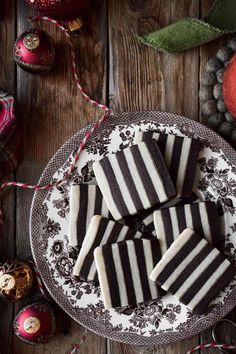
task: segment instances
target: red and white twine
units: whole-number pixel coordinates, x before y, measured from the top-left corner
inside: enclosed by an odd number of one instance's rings
[[[31,21],[36,21],[43,20],[52,23],[58,27],[66,35],[70,49],[70,55],[72,64],[73,74],[76,86],[77,86],[84,99],[92,105],[103,110],[104,112],[102,119],[98,120],[94,123],[86,134],[84,138],[80,143],[79,148],[75,152],[71,163],[69,169],[65,174],[63,178],[54,183],[43,186],[39,185],[31,185],[26,183],[14,182],[5,182],[0,186],[0,190],[6,187],[12,186],[13,187],[17,187],[25,189],[42,190],[48,190],[56,187],[67,181],[69,177],[74,169],[79,159],[80,154],[84,148],[90,137],[105,121],[107,117],[111,112],[109,108],[105,105],[97,101],[92,99],[83,89],[80,83],[78,76],[76,62],[74,47],[71,38],[69,31],[60,23],[54,19],[46,16],[38,16],[28,19]]]
[[[76,354],[80,351],[81,347],[81,346],[86,339],[87,337],[87,333],[88,333],[87,329],[85,329],[84,334],[79,343],[74,345],[74,347],[70,352],[69,354]]]
[[[231,350],[236,348],[236,345],[223,344],[219,344],[215,342],[211,342],[213,343],[203,344],[201,344],[191,349],[187,352],[187,354],[191,354],[197,351],[197,350],[206,349],[211,349],[215,348],[222,349]]]

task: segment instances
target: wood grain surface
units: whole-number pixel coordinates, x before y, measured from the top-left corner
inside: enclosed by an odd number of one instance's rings
[[[198,100],[199,79],[208,59],[213,56],[218,48],[227,41],[227,37],[177,55],[168,56],[138,43],[134,33],[143,33],[154,30],[185,17],[196,17],[204,15],[213,1],[207,0],[97,0],[93,2],[84,18],[85,25],[81,37],[73,39],[76,51],[80,79],[85,90],[93,97],[110,105],[115,112],[139,110],[164,110],[181,114],[200,121],[199,98]],[[68,45],[63,34],[50,24],[38,23],[30,26],[45,29],[53,38],[56,45],[57,61],[54,69],[50,74],[38,76],[31,75],[16,67],[12,60],[12,49],[15,38],[29,28],[28,17],[33,14],[23,0],[1,0],[0,11],[0,60],[1,64],[0,79],[0,86],[15,94],[17,99],[17,116],[21,123],[24,146],[24,160],[15,175],[8,176],[22,182],[36,183],[49,159],[65,141],[77,131],[99,117],[100,112],[93,109],[82,98],[73,82],[70,66]],[[0,303],[0,354],[58,354],[69,352],[73,343],[77,343],[83,334],[83,328],[57,308],[57,332],[50,344],[32,347],[22,342],[13,335],[11,326],[15,314],[26,303],[41,298],[36,292],[19,304]],[[6,190],[2,195],[2,205],[4,213],[4,225],[1,231],[0,244],[0,261],[10,257],[31,258],[28,223],[30,207],[33,195],[31,191],[19,190]],[[88,338],[80,350],[82,354],[128,354],[143,353],[144,349],[110,341],[89,332]],[[151,352],[161,354],[184,354],[187,350],[201,342],[211,341],[211,332],[208,330],[201,334],[182,342],[156,348]],[[236,336],[232,328],[223,327],[220,332],[222,341],[230,341]],[[208,353],[217,354],[218,350],[212,350]],[[235,314],[231,313],[231,318],[235,319]]]

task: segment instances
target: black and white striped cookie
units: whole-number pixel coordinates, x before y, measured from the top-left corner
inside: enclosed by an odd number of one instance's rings
[[[164,290],[169,291],[179,299],[182,303],[195,312],[200,313],[204,312],[212,299],[216,296],[223,287],[227,285],[232,278],[236,273],[236,269],[231,264],[218,250],[210,245],[207,241],[190,229],[185,229],[179,237],[175,240],[151,273],[149,278],[160,285]]]
[[[175,206],[181,206],[187,204],[200,202],[200,200],[193,192],[189,199],[188,198],[178,199],[180,198],[175,198],[161,205],[151,209],[150,211],[147,211],[143,213],[142,212],[141,219],[143,223],[147,229],[152,235],[156,236],[156,233],[154,223],[154,219],[153,215],[154,211],[169,208]]]
[[[70,203],[69,222],[68,233],[69,245],[73,247],[77,247],[81,248],[88,226],[91,220],[94,215],[100,215],[106,217],[111,218],[111,215],[109,211],[105,201],[99,188],[97,185],[90,185],[83,184],[79,185],[72,185],[70,191]]]
[[[158,210],[154,212],[154,224],[157,238],[159,239],[162,254],[164,254],[170,246],[183,230],[187,228],[194,229],[199,234],[206,238],[209,243],[213,244],[216,248],[221,248],[220,228],[219,221],[217,214],[217,209],[214,202],[207,201],[198,203],[188,204],[181,206],[173,207],[168,209]]]
[[[156,142],[153,139],[149,142],[142,142],[118,152],[110,155],[93,164],[94,173],[99,186],[106,201],[109,209],[115,220],[118,220],[126,216],[135,214],[143,209],[147,209],[158,203],[162,203],[170,199],[176,195],[176,192],[163,159]]]
[[[159,288],[156,284],[149,280],[149,275],[155,265],[160,259],[160,252],[158,240],[156,239],[149,240],[145,239],[137,239],[96,248],[94,252],[95,261],[98,272],[98,276],[105,308],[121,307],[122,306],[133,305],[160,297]]]
[[[96,281],[98,280],[97,276],[97,272],[94,260],[93,253],[96,247],[117,242],[124,241],[129,239],[145,237],[150,238],[150,235],[144,234],[138,231],[132,229],[125,225],[123,225],[98,215],[95,215],[91,220],[86,234],[79,254],[73,270],[73,274],[87,280]]]
[[[181,137],[169,134],[160,133],[152,131],[143,132],[139,131],[135,133],[134,143],[136,144],[142,141],[149,141],[154,138],[157,142],[161,152],[162,153],[171,177],[173,183],[176,189],[177,194],[177,198],[187,198],[191,196],[195,176],[196,166],[200,148],[200,141],[186,137]]]

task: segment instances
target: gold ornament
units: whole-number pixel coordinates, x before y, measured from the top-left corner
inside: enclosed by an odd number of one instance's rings
[[[25,297],[28,294],[32,287],[34,278],[33,271],[27,262],[16,260],[13,261],[8,261],[3,264],[0,264],[0,293],[1,297],[7,300],[12,301],[18,301]]]

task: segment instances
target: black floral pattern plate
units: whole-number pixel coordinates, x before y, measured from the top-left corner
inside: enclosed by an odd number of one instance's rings
[[[108,154],[127,147],[133,140],[136,130],[156,130],[172,134],[197,138],[201,139],[202,145],[199,157],[194,185],[195,191],[205,200],[213,200],[217,204],[222,225],[221,236],[225,243],[225,253],[230,260],[236,263],[236,152],[218,135],[199,123],[177,115],[161,112],[132,112],[110,117],[107,121],[91,138],[82,154],[69,182],[51,191],[36,191],[34,197],[31,210],[30,225],[30,233],[32,250],[34,258],[46,286],[55,301],[73,318],[87,328],[103,336],[116,340],[132,344],[143,345],[163,344],[182,339],[195,334],[212,325],[218,320],[226,315],[236,304],[236,279],[232,279],[231,283],[220,292],[210,305],[208,312],[200,316],[193,315],[186,307],[169,294],[160,299],[132,308],[125,308],[108,310],[104,309],[99,287],[95,287],[93,284],[80,281],[71,275],[76,256],[69,250],[67,237],[69,202],[69,191],[71,183],[96,183],[92,168],[93,161],[100,159]],[[64,175],[70,164],[74,151],[87,132],[89,126],[76,134],[59,149],[47,166],[40,179],[40,185],[59,180]]]

